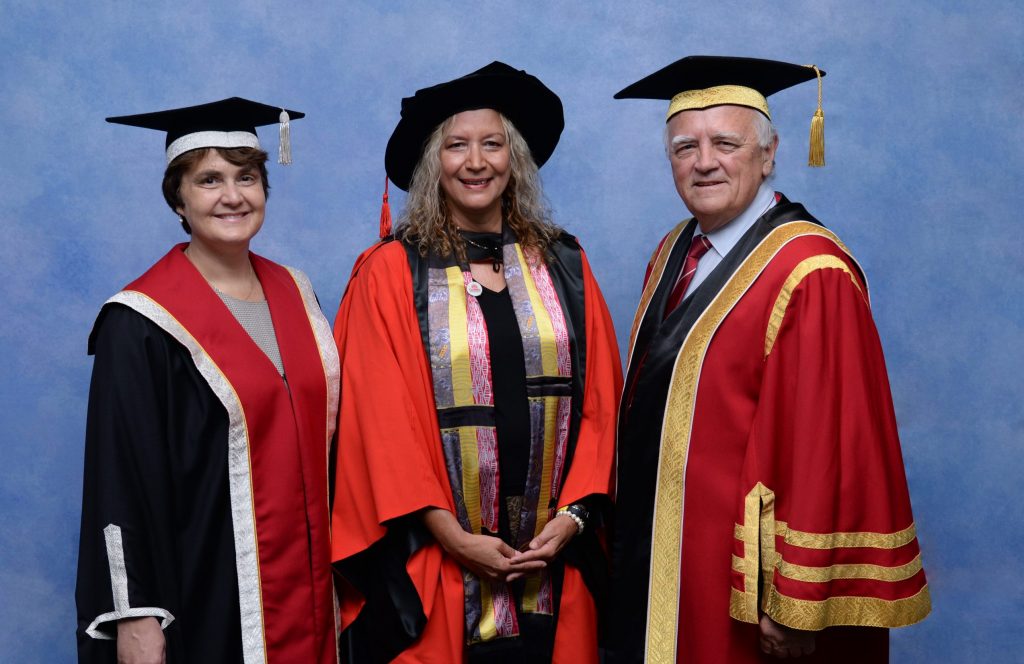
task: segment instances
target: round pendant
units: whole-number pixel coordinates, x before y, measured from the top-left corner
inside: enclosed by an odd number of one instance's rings
[[[467,292],[472,296],[477,297],[481,295],[483,291],[483,288],[481,284],[474,280],[468,283],[466,287]]]

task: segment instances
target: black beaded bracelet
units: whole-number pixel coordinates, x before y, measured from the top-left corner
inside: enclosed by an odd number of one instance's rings
[[[590,519],[590,514],[588,509],[582,504],[576,503],[566,507],[569,511],[577,516],[586,524],[588,524]]]

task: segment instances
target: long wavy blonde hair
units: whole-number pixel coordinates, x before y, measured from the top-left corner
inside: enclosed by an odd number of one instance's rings
[[[460,262],[466,261],[465,242],[459,233],[447,205],[445,195],[440,185],[442,143],[454,123],[454,115],[436,127],[426,142],[422,156],[413,173],[405,205],[399,219],[395,236],[416,246],[422,256],[431,253],[445,257],[454,254]],[[546,249],[561,231],[551,220],[549,208],[545,202],[536,164],[522,135],[506,117],[499,113],[510,150],[510,178],[501,199],[503,221],[515,234],[525,254],[546,258]]]

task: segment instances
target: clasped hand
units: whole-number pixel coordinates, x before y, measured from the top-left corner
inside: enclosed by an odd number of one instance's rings
[[[531,541],[525,551],[519,552],[498,538],[486,535],[468,533],[463,530],[450,512],[436,508],[425,511],[422,518],[425,524],[444,549],[462,565],[480,578],[495,582],[511,582],[531,572],[543,569],[555,558],[577,531],[576,524],[569,518],[553,518],[545,526],[540,534]]]
[[[510,559],[510,563],[516,565],[523,565],[538,561],[543,562],[545,565],[553,560],[578,531],[576,523],[572,519],[555,517],[549,520],[540,534],[531,541],[525,551],[518,552]],[[516,570],[509,574],[507,580],[511,581],[522,576],[524,572]]]

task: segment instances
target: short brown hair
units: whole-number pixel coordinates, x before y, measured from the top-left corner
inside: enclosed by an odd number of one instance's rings
[[[183,153],[174,159],[167,167],[162,182],[162,192],[166,202],[177,215],[177,208],[184,206],[180,194],[180,187],[183,177],[203,159],[211,149],[216,150],[220,156],[233,165],[243,167],[254,167],[258,168],[265,197],[269,198],[270,188],[266,166],[268,156],[266,152],[257,148],[246,147],[232,148],[212,147],[214,148],[200,148]],[[187,234],[191,235],[191,228],[186,220],[182,219],[182,226]]]

